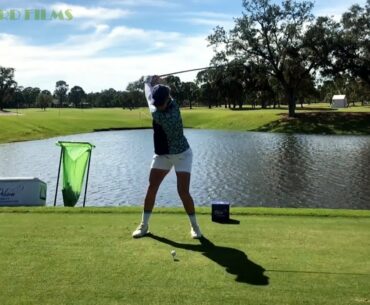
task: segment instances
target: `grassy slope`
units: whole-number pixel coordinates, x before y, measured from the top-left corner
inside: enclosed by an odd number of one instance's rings
[[[216,109],[197,108],[192,110],[184,109],[182,111],[185,127],[232,130],[313,133],[346,134],[370,134],[370,106],[362,107],[358,106],[345,109],[331,111],[325,104],[315,104],[303,109],[297,108],[300,115],[297,119],[285,120],[287,108],[278,109],[233,111],[222,108]],[[82,110],[76,109],[50,109],[43,111],[36,109],[20,110],[21,115],[9,116],[0,116],[0,127],[2,131],[0,135],[0,143],[46,138],[61,135],[89,132],[99,129],[118,128],[132,128],[151,127],[151,120],[146,109],[137,109],[132,111],[115,108],[116,109],[86,109]],[[355,117],[342,116],[349,112],[357,112]],[[306,114],[319,112],[319,116]]]
[[[28,109],[19,111],[21,115],[7,116],[0,116],[0,127],[3,132],[0,135],[0,143],[45,138],[61,135],[90,132],[96,129],[113,128],[120,128],[124,127],[129,128],[136,127],[149,126],[150,120],[138,111],[133,111],[118,109],[89,109],[85,110],[71,109],[50,109],[43,111],[36,109]]]
[[[369,259],[370,217],[325,217],[253,215],[234,215],[233,218],[240,220],[240,225],[223,225],[211,222],[209,214],[197,215],[209,243],[189,239],[188,221],[183,213],[170,209],[173,213],[154,213],[150,227],[154,236],[133,241],[130,235],[140,218],[140,214],[133,209],[105,209],[105,214],[99,209],[89,209],[82,213],[82,209],[54,209],[34,209],[26,208],[20,213],[10,213],[19,209],[7,209],[5,213],[0,213],[0,304],[8,305],[31,304],[105,304],[172,304],[326,304],[367,304],[370,299],[370,263]],[[178,262],[173,262],[170,253],[173,248],[177,251]],[[29,210],[43,213],[23,213]]]

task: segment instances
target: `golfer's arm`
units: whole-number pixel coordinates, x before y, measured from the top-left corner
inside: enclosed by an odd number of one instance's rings
[[[155,106],[153,104],[152,92],[151,77],[147,77],[144,83],[144,89],[145,95],[148,105],[149,109],[151,113],[155,112],[157,110]]]

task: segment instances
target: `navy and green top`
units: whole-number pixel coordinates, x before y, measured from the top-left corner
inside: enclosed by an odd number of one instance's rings
[[[148,104],[153,119],[154,141],[154,150],[156,155],[175,154],[179,154],[190,148],[187,140],[183,133],[183,125],[179,107],[174,99],[169,101],[165,110],[161,111],[157,110],[153,104],[152,95],[151,97],[152,88],[149,81],[145,81],[145,91]]]

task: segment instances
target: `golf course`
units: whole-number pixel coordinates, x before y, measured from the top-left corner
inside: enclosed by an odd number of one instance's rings
[[[370,305],[370,0],[315,1],[311,0],[189,0],[139,0],[47,1],[3,0],[0,10],[0,305]]]
[[[150,227],[151,234],[138,240],[131,237],[132,229],[136,226],[141,210],[137,208],[2,208],[0,212],[0,235],[1,241],[0,264],[0,303],[8,305],[35,304],[239,304],[368,304],[370,300],[370,244],[370,211],[290,209],[233,208],[231,217],[234,223],[226,224],[211,222],[209,209],[203,208],[198,210],[198,218],[204,232],[204,238],[198,241],[190,239],[187,218],[181,209],[158,209],[153,215]],[[176,254],[173,259],[170,252],[174,250]]]
[[[257,208],[231,208],[231,222],[226,224],[212,222],[210,207],[197,208],[197,217],[205,238],[191,240],[187,216],[181,208],[155,208],[150,225],[150,234],[140,239],[132,239],[131,234],[141,216],[142,209],[137,207],[95,208],[72,208],[56,207],[10,208],[2,207],[0,211],[0,304],[8,305],[31,304],[163,304],[360,304],[370,303],[370,223],[370,212],[366,210]],[[286,119],[286,109],[233,110],[199,108],[182,110],[185,127],[190,128],[254,131],[365,135],[370,133],[369,106],[357,106],[334,111],[324,104],[304,106],[295,119]],[[151,121],[146,109],[125,110],[117,109],[50,109],[43,111],[37,109],[11,110],[15,114],[2,116],[0,142],[23,141],[104,130],[151,128]],[[354,124],[350,124],[342,118],[353,119]]]
[[[185,128],[213,129],[226,130],[274,132],[316,134],[328,134],[365,135],[370,134],[370,106],[361,106],[357,104],[353,107],[336,110],[331,109],[329,104],[317,104],[305,105],[303,109],[297,106],[297,118],[287,118],[287,106],[276,109],[258,109],[246,108],[242,110],[233,110],[222,108],[196,108],[192,109],[182,108],[182,115]],[[115,108],[74,109],[66,108],[50,108],[45,111],[38,109],[11,109],[12,115],[1,115],[0,125],[2,132],[0,136],[0,143],[40,139],[72,134],[92,132],[102,130],[151,128],[151,118],[147,108],[141,108],[132,110]]]

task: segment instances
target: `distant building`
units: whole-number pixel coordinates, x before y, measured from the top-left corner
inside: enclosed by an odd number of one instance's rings
[[[345,95],[334,95],[332,99],[331,107],[334,108],[343,108],[348,107],[348,105],[347,100]]]

